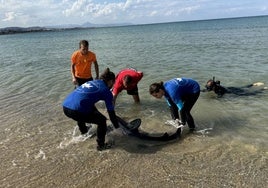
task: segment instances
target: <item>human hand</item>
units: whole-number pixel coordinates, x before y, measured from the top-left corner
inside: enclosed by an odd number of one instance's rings
[[[179,119],[175,119],[175,121],[178,126],[178,127],[182,127],[186,124],[184,123],[180,120]]]
[[[74,79],[73,77],[72,81],[74,85],[77,85],[78,83],[75,77]]]
[[[165,124],[170,125],[176,128],[179,128],[184,126],[184,124],[178,119],[174,119],[176,120],[169,120],[165,122]]]

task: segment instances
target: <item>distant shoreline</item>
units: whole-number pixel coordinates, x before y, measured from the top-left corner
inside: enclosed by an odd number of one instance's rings
[[[0,35],[15,34],[21,33],[38,32],[57,31],[71,30],[80,29],[91,29],[107,27],[116,27],[127,26],[134,25],[130,23],[112,24],[98,24],[86,23],[82,25],[76,25],[58,26],[49,26],[41,27],[37,26],[33,27],[12,27],[0,28]]]
[[[6,28],[0,29],[0,35],[4,35],[15,34],[23,33],[38,32],[45,32],[62,31],[67,30],[82,29],[97,28],[95,27],[81,27],[65,28],[54,28],[38,27],[32,27],[34,28],[30,27],[28,28],[18,27],[10,27]]]
[[[127,23],[109,24],[93,24],[88,22],[81,25],[58,26],[52,27],[54,26],[40,27],[39,26],[33,27],[12,27],[0,28],[0,35],[16,34],[21,33],[38,32],[57,31],[71,30],[80,29],[91,29],[107,27],[117,27],[126,26],[141,25],[145,25],[160,24],[162,23],[158,23],[138,24]],[[222,18],[203,20],[198,20],[180,21],[176,21],[179,22],[186,22],[205,21],[219,20],[230,19],[248,18],[261,17],[267,17],[268,15],[261,15],[257,16],[250,16],[240,17],[226,18]],[[172,22],[164,22],[167,23],[174,23]]]

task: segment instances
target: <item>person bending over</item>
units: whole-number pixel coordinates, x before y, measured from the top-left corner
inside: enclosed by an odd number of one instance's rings
[[[127,68],[122,70],[117,74],[114,86],[112,90],[114,103],[115,104],[117,96],[122,90],[126,90],[129,95],[132,95],[135,102],[135,103],[139,103],[140,101],[138,90],[138,82],[142,79],[143,75],[143,72],[139,71],[136,70],[131,68]]]
[[[190,132],[194,131],[196,126],[195,125],[194,120],[190,112],[192,108],[196,102],[199,97],[200,93],[200,88],[199,84],[195,80],[188,78],[176,78],[163,82],[150,84],[149,93],[156,98],[160,99],[164,96],[170,109],[171,115],[171,117],[179,123],[179,125],[185,125],[187,121],[187,123],[189,127]],[[178,110],[180,113],[180,117],[179,119],[179,115]]]
[[[88,81],[77,88],[68,95],[63,102],[63,110],[65,115],[70,118],[76,121],[79,128],[81,134],[86,134],[89,128],[86,125],[86,123],[90,123],[97,124],[97,149],[100,150],[106,149],[111,147],[105,141],[105,137],[107,129],[106,117],[98,111],[94,104],[101,100],[104,101],[111,121],[114,127],[117,128],[119,127],[118,121],[115,112],[113,102],[113,98],[112,94],[110,90],[115,82],[115,74],[107,68],[101,76],[99,80]]]

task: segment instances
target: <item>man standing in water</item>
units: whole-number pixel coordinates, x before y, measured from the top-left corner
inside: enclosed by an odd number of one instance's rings
[[[82,86],[81,85],[86,82],[93,80],[91,69],[92,64],[94,64],[95,68],[96,78],[97,80],[99,77],[99,69],[95,53],[94,53],[91,51],[89,51],[89,44],[87,40],[81,40],[79,43],[79,50],[76,51],[72,54],[71,59],[71,67],[72,81],[74,85]]]

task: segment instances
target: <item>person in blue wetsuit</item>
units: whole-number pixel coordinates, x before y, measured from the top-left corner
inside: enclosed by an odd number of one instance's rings
[[[105,143],[105,137],[107,129],[106,117],[98,111],[96,107],[95,108],[95,103],[101,100],[105,101],[105,104],[111,121],[114,127],[117,128],[119,127],[118,121],[115,112],[113,102],[113,96],[110,90],[113,86],[115,81],[115,74],[107,68],[101,76],[99,80],[89,81],[83,84],[76,89],[67,96],[62,104],[64,113],[67,117],[71,118],[76,121],[79,128],[81,134],[86,134],[89,128],[86,125],[86,123],[92,123],[97,124],[97,145],[98,143],[97,149],[100,150],[106,149],[111,147],[109,144]]]
[[[190,132],[193,132],[195,129],[195,125],[194,120],[190,112],[192,108],[196,102],[199,97],[200,93],[200,88],[199,84],[195,80],[188,78],[175,78],[165,82],[155,83],[151,84],[149,89],[149,93],[156,98],[160,99],[164,96],[169,106],[172,118],[177,121],[179,125],[185,125],[187,121],[187,123],[189,127]],[[177,112],[180,112],[180,116],[179,118],[179,113]]]

